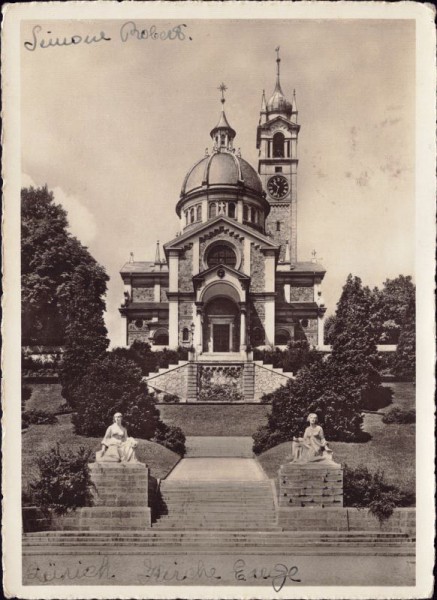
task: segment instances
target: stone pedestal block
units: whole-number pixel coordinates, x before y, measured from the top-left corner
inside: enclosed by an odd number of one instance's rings
[[[79,517],[79,529],[88,530],[107,530],[144,529],[151,526],[151,510],[148,505],[148,492],[149,470],[143,463],[91,463],[89,467],[93,486],[92,490],[94,506],[81,509]]]
[[[279,507],[305,507],[309,506],[320,507],[343,507],[343,469],[338,463],[320,462],[302,464],[290,463],[281,466],[279,473]]]

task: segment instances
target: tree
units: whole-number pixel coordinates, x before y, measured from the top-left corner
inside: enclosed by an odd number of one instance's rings
[[[102,267],[96,264],[81,265],[77,268],[70,278],[59,290],[59,294],[64,306],[68,307],[68,311],[65,317],[65,348],[59,374],[62,385],[62,394],[72,408],[76,408],[77,394],[75,390],[80,385],[87,367],[95,360],[104,355],[108,345],[107,333],[103,317],[105,306],[103,296],[106,291],[106,285],[107,277]]]
[[[254,451],[259,452],[298,435],[302,435],[308,413],[315,412],[323,426],[328,439],[346,441],[362,441],[367,437],[361,430],[363,408],[375,409],[388,404],[391,400],[392,391],[380,385],[381,380],[377,370],[378,356],[376,343],[377,333],[372,314],[373,299],[370,289],[363,286],[360,278],[349,275],[338,303],[333,328],[332,354],[325,361],[317,361],[299,370],[295,380],[288,383],[288,385],[264,397],[262,401],[271,401],[272,408],[267,425],[259,430],[254,436]]]
[[[416,340],[415,303],[415,298],[411,297],[405,314],[400,337],[395,356],[393,371],[400,378],[408,380],[415,380],[416,355]]]
[[[114,413],[121,412],[123,416],[123,422],[131,436],[154,441],[182,455],[185,453],[185,436],[179,427],[168,425],[160,420],[160,414],[155,404],[155,397],[149,391],[141,370],[135,362],[124,356],[118,348],[94,361],[86,371],[79,385],[74,388],[74,396],[73,401],[77,410],[72,419],[76,433],[88,436],[102,436],[102,432],[113,420]]]
[[[400,275],[393,279],[386,279],[381,290],[377,288],[374,291],[374,309],[373,307],[375,322],[379,330],[379,343],[397,344],[400,336],[402,325],[404,321],[406,311],[411,299],[415,297],[415,286],[410,276]]]
[[[113,414],[120,411],[123,415],[123,421],[130,435],[139,437],[143,439],[151,439],[155,434],[159,420],[159,412],[154,403],[154,398],[149,392],[140,370],[135,363],[113,353],[108,354],[94,361],[87,370],[80,383],[74,390],[74,401],[77,411],[73,418],[76,433],[89,436],[101,436],[103,431],[113,420]]]
[[[259,453],[280,443],[302,435],[304,430],[307,425],[306,420],[310,412],[315,412],[327,438],[334,441],[363,441],[367,437],[362,431],[361,399],[359,389],[349,385],[347,373],[329,360],[314,363],[301,369],[294,380],[290,380],[286,385],[263,397],[263,402],[271,402],[272,406],[267,425],[259,429],[254,436],[254,452]]]
[[[325,344],[329,345],[333,343],[333,331],[335,324],[336,319],[335,315],[331,315],[326,318],[324,326],[324,338]]]
[[[46,186],[39,188],[26,188],[21,191],[21,276],[22,298],[22,335],[24,344],[63,345],[66,341],[66,328],[72,324],[77,306],[89,307],[87,319],[94,309],[100,314],[104,309],[103,297],[106,291],[107,276],[103,268],[98,265],[85,246],[68,232],[67,214],[61,206],[55,203],[53,193]],[[96,315],[98,331],[103,322]],[[87,335],[92,335],[90,327]],[[79,286],[79,279],[84,284]]]

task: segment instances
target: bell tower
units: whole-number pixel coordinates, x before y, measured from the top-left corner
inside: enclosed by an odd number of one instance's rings
[[[295,91],[291,103],[287,100],[282,91],[280,81],[280,60],[278,47],[276,60],[277,66],[276,85],[273,93],[268,103],[263,90],[259,124],[257,130],[257,148],[259,152],[258,171],[262,181],[271,209],[266,222],[266,232],[272,235],[274,242],[280,245],[279,262],[290,262],[291,267],[297,260],[297,147],[298,135],[300,127],[297,123],[297,113]]]

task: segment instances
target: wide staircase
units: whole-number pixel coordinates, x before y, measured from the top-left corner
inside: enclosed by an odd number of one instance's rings
[[[106,554],[129,554],[140,552],[179,553],[211,553],[242,554],[246,552],[260,554],[301,553],[347,555],[355,554],[364,555],[374,555],[392,553],[399,555],[410,555],[414,553],[415,539],[406,533],[384,532],[341,532],[257,531],[194,531],[182,530],[176,531],[153,528],[137,532],[127,531],[109,531],[105,532],[87,531],[45,531],[23,534],[23,552],[27,555],[47,554],[51,547],[56,554],[82,555],[87,547],[90,553],[95,549]]]
[[[268,531],[276,528],[276,514],[273,489],[270,480],[243,482],[221,481],[187,481],[170,480],[161,482],[160,491],[160,516],[153,525],[153,529],[180,530],[196,530],[213,531],[217,530],[236,531]]]

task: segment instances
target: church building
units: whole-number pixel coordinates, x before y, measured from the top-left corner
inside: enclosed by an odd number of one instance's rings
[[[263,94],[256,140],[259,156],[257,172],[234,147],[236,132],[230,124],[224,111],[226,86],[220,85],[222,110],[217,125],[211,130],[212,147],[187,170],[175,208],[180,224],[180,234],[163,245],[164,260],[158,245],[155,260],[151,262],[130,261],[121,268],[121,276],[125,286],[123,306],[119,310],[126,323],[126,345],[137,339],[147,341],[155,348],[186,346],[194,349],[194,356],[219,361],[246,355],[254,347],[284,347],[289,341],[306,339],[315,348],[323,346],[323,320],[326,309],[321,296],[321,284],[326,270],[314,260],[299,262],[297,254],[297,183],[299,123],[295,92],[289,101],[282,91],[280,80],[280,59],[278,54],[275,89],[269,100]]]

